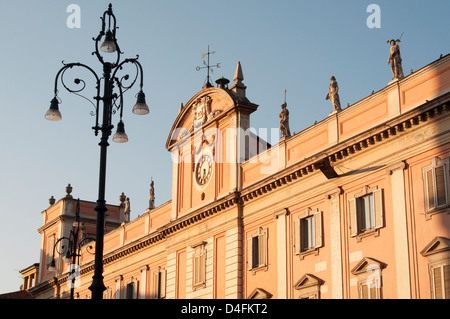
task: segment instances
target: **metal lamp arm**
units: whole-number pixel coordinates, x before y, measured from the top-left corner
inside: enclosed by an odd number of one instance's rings
[[[131,63],[135,65],[136,69],[136,75],[134,79],[130,85],[129,86],[125,86],[121,84],[124,88],[128,89],[132,87],[137,80],[138,76],[140,76],[140,87],[142,90],[143,84],[143,70],[142,66],[139,62],[138,59],[139,57],[138,54],[136,58],[132,58],[126,59],[117,66],[112,75],[112,78],[116,78],[116,73],[120,70],[122,70],[123,66],[127,63]]]

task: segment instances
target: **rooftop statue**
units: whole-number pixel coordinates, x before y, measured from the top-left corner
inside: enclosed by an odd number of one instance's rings
[[[289,125],[289,112],[287,109],[287,104],[285,101],[285,103],[281,105],[282,110],[279,115],[280,121],[280,129],[282,138],[286,138],[291,136]]]
[[[155,208],[155,195],[154,186],[154,182],[152,179],[151,181],[149,195],[149,208],[150,210]]]
[[[398,44],[397,43],[401,41],[399,40],[393,40],[393,39],[387,42],[391,45],[389,58],[388,60],[388,64],[390,64],[393,75],[393,77],[392,81],[397,80],[404,78],[404,75],[402,65],[402,60],[400,52],[400,48]]]
[[[334,107],[335,111],[341,111],[341,108],[339,94],[338,95],[339,89],[338,84],[334,76],[331,76],[330,80],[331,82],[329,86],[329,91],[326,97],[326,100],[331,100],[332,103]]]

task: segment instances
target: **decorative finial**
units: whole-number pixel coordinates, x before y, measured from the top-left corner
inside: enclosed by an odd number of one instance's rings
[[[70,184],[70,182],[67,187],[66,185],[65,192],[66,190],[66,194],[65,198],[73,198],[71,194],[72,190],[72,188]]]
[[[123,203],[124,205],[125,199],[126,201],[126,197],[123,191],[122,193],[119,197],[119,199],[122,205]]]
[[[246,87],[243,82],[244,78],[242,68],[240,61],[238,61],[234,77],[233,79],[235,83],[233,85],[230,89],[232,91],[236,93],[239,98],[244,99],[246,98],[245,93]]]
[[[52,195],[49,199],[49,202],[50,206],[54,204],[55,202],[55,200],[53,196]]]
[[[244,78],[242,70],[242,67],[240,62],[239,60],[236,69],[235,74],[233,79],[236,84],[244,84],[241,82],[245,79]]]
[[[210,72],[213,72],[213,68],[216,67],[216,68],[220,68],[220,63],[218,63],[215,65],[210,65],[210,56],[211,54],[215,54],[215,51],[210,52],[210,49],[208,44],[208,50],[206,53],[202,53],[202,57],[203,59],[207,56],[207,62],[204,61],[206,60],[203,60],[204,67],[197,66],[196,69],[198,71],[202,69],[207,69],[207,76],[206,83],[204,87],[211,87],[212,85],[210,82]]]

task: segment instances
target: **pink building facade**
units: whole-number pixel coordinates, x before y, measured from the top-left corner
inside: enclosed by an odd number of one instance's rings
[[[240,63],[230,88],[225,82],[218,82],[218,86],[207,85],[181,108],[166,141],[166,148],[173,156],[171,200],[141,214],[137,219],[127,221],[125,202],[109,206],[104,241],[104,299],[253,299],[262,298],[285,299],[313,298],[330,299],[417,299],[450,298],[450,56],[447,55],[345,108],[331,112],[327,118],[292,136],[283,137],[277,145],[269,145],[251,131],[251,115],[259,109],[247,96]],[[44,219],[39,231],[42,236],[41,253],[36,284],[28,290],[35,298],[69,298],[72,276],[69,265],[54,251],[57,240],[69,234],[75,219],[76,202],[69,194],[42,211]],[[95,241],[90,241],[83,247],[74,290],[74,298],[91,298],[89,288],[93,274]],[[85,237],[95,237],[95,203],[80,201],[79,211]]]

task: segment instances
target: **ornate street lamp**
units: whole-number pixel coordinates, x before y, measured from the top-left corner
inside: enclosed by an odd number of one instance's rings
[[[116,18],[112,10],[112,6],[111,3],[101,18],[102,28],[98,36],[94,38],[95,44],[95,51],[93,52],[103,66],[103,76],[99,77],[94,70],[85,64],[77,63],[65,64],[58,72],[55,80],[54,95],[49,110],[45,113],[45,118],[52,121],[57,121],[62,119],[59,109],[59,101],[57,85],[59,79],[66,90],[90,100],[80,94],[86,87],[86,82],[79,78],[75,78],[74,83],[78,85],[78,89],[72,89],[67,86],[64,80],[65,72],[75,67],[81,67],[91,72],[95,78],[97,94],[94,98],[96,103],[91,102],[95,108],[96,125],[93,127],[96,137],[101,130],[100,149],[100,164],[98,197],[96,209],[97,214],[95,260],[93,280],[89,288],[92,293],[92,299],[102,299],[105,288],[103,281],[103,250],[104,220],[107,209],[105,203],[105,192],[106,164],[108,139],[112,132],[112,115],[119,111],[120,115],[117,131],[113,137],[114,142],[122,143],[128,141],[122,118],[123,112],[123,94],[134,85],[139,78],[140,89],[137,95],[137,101],[131,112],[140,115],[149,114],[149,109],[145,101],[145,96],[142,90],[143,84],[143,72],[142,67],[138,60],[139,56],[121,61],[121,53],[116,36]],[[119,78],[118,72],[122,70],[124,65],[129,63],[136,67],[136,76],[132,78],[127,74]],[[101,53],[116,54],[115,62],[106,62]],[[103,112],[101,126],[99,120],[100,102],[103,102]],[[100,91],[103,84],[103,96]],[[132,81],[128,86],[125,81]],[[114,92],[116,88],[118,92]]]
[[[71,263],[69,270],[71,274],[69,276],[71,290],[70,291],[70,299],[74,299],[74,292],[75,284],[78,274],[76,273],[79,268],[81,253],[83,246],[94,240],[94,238],[85,237],[80,220],[79,211],[79,198],[77,201],[76,213],[74,222],[70,231],[69,237],[62,237],[57,240],[53,248],[53,258],[50,265],[50,270],[56,270],[55,252],[62,256],[65,263]],[[90,252],[93,248],[91,244],[85,247],[85,248],[88,253],[95,254]]]

